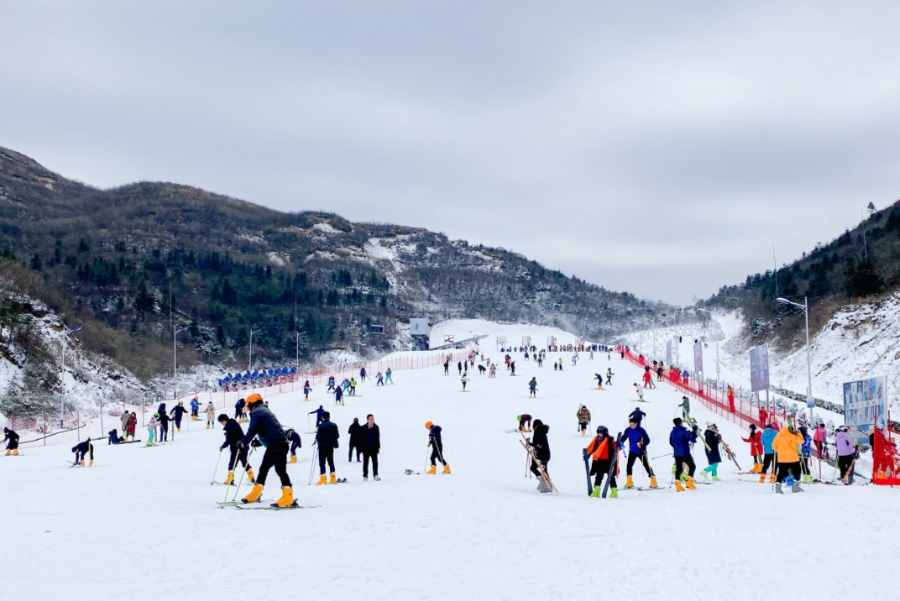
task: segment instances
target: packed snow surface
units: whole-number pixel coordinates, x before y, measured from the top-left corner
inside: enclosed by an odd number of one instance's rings
[[[175,441],[159,447],[96,445],[95,467],[70,469],[68,447],[31,447],[21,457],[2,457],[5,554],[0,598],[85,600],[136,596],[200,601],[242,598],[491,600],[628,598],[757,600],[776,591],[821,601],[858,595],[864,574],[893,574],[900,521],[897,490],[866,486],[806,485],[806,493],[781,495],[725,462],[719,469],[723,482],[680,493],[669,487],[671,456],[651,460],[663,491],[621,490],[626,475],[622,462],[619,499],[589,499],[582,450],[590,440],[577,433],[576,410],[584,402],[593,415],[590,433],[603,423],[614,433],[621,431],[636,403],[633,385],[641,370],[603,352],[572,365],[570,353],[550,354],[542,369],[516,353],[517,376],[512,377],[500,363],[501,354],[491,348],[484,351],[499,366],[496,380],[470,372],[470,391],[463,394],[455,366],[446,377],[442,367],[393,372],[395,384],[379,387],[370,379],[340,408],[320,385],[306,403],[300,391],[268,398],[283,426],[310,432],[308,412],[323,404],[342,431],[336,473],[350,482],[334,486],[309,486],[313,436],[305,433],[298,463],[288,467],[298,501],[309,509],[270,512],[219,507],[227,488],[210,483],[223,439],[221,428],[205,430],[202,422],[187,422]],[[562,494],[540,494],[525,472],[525,458],[515,416],[526,412],[550,425],[550,473]],[[347,461],[347,428],[355,416],[363,421],[372,412],[381,428],[380,482],[362,482],[361,464]],[[668,438],[681,396],[663,384],[645,392],[650,458],[670,453]],[[443,427],[444,452],[453,474],[425,476],[428,420]],[[719,421],[721,432],[746,470],[752,463],[738,426]],[[889,586],[865,585],[867,599],[894,599]],[[591,378],[611,366],[614,385],[599,392]],[[268,505],[279,496],[279,480],[272,471],[262,498]],[[694,401],[693,414],[701,424],[716,418]],[[537,376],[538,399],[528,399],[527,381]],[[700,443],[693,452],[699,468],[708,465]],[[649,480],[637,464],[635,484],[646,488]],[[563,358],[564,371],[555,373],[550,362]],[[225,478],[224,456],[214,479]],[[468,331],[456,325],[451,330],[460,338]]]

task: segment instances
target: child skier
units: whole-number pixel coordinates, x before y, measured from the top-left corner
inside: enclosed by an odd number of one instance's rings
[[[688,489],[696,490],[693,480],[694,473],[696,468],[691,452],[691,444],[697,440],[697,427],[695,426],[690,430],[683,426],[681,418],[675,418],[673,421],[674,426],[670,434],[669,442],[673,449],[675,464],[675,487],[678,492],[684,492],[684,488],[681,483],[681,478],[685,465],[688,469],[688,473],[685,485]]]
[[[582,436],[586,436],[586,431],[589,424],[591,420],[591,415],[589,410],[585,405],[581,405],[579,409],[576,414],[577,419],[579,424],[579,428]]]
[[[643,397],[643,393],[641,388],[638,383],[634,383],[633,386],[634,384],[635,391],[637,395],[637,400],[640,402],[645,402]]]
[[[219,423],[223,426],[223,432],[225,437],[225,441],[220,447],[220,453],[227,447],[230,449],[230,456],[228,464],[228,473],[224,484],[230,486],[234,480],[234,471],[239,462],[245,469],[250,482],[254,482],[255,478],[252,470],[247,461],[247,449],[240,445],[244,435],[243,429],[235,419],[231,419],[225,414],[221,414],[218,418]]]
[[[760,473],[762,470],[762,466],[763,446],[761,440],[761,434],[757,429],[756,424],[750,424],[748,438],[742,438],[742,441],[750,443],[751,447],[751,453],[755,464],[749,473]]]
[[[597,380],[597,387],[599,390],[603,390],[603,376],[600,374],[595,374],[594,378]]]
[[[430,420],[424,425],[429,431],[429,441],[427,446],[431,447],[432,451],[430,459],[432,465],[426,473],[432,475],[436,474],[436,461],[440,461],[444,467],[442,473],[447,474],[451,473],[449,464],[445,460],[443,456],[442,435],[442,431],[441,427],[434,424]]]
[[[650,478],[650,488],[654,489],[658,488],[655,475],[649,463],[647,455],[647,448],[650,442],[649,436],[645,430],[640,426],[640,421],[633,418],[629,418],[629,427],[622,433],[622,445],[627,441],[628,445],[628,455],[626,467],[626,489],[633,489],[633,481],[632,476],[634,463],[639,459],[647,474]]]
[[[376,386],[383,386],[384,384],[383,375],[379,370],[376,375]]]
[[[195,396],[190,402],[191,412],[191,421],[199,421],[199,415],[200,403],[198,397]]]
[[[89,436],[87,440],[78,444],[72,448],[72,452],[75,453],[75,458],[74,465],[80,465],[81,467],[85,467],[85,458],[89,456],[90,461],[89,466],[93,466],[94,460],[94,447]]]
[[[257,502],[261,497],[269,470],[274,468],[281,481],[282,495],[272,506],[277,507],[288,507],[294,504],[292,485],[286,469],[286,464],[288,445],[283,428],[269,408],[265,407],[262,397],[258,394],[253,394],[247,399],[250,412],[250,423],[247,431],[240,444],[242,448],[247,448],[256,436],[262,444],[266,448],[253,489],[241,502],[248,503]]]
[[[587,452],[592,456],[592,463],[590,473],[595,476],[594,489],[591,496],[595,498],[600,497],[603,476],[609,474],[610,498],[618,498],[616,478],[616,468],[612,466],[612,462],[617,460],[618,456],[616,441],[610,436],[607,428],[601,425],[597,427],[597,434],[588,445]]]
[[[324,485],[329,483],[326,476],[326,462],[330,470],[330,484],[337,484],[335,464],[334,463],[334,450],[339,448],[339,431],[338,426],[330,421],[330,412],[323,412],[321,416],[321,423],[317,425],[316,434],[316,442],[318,449],[318,454],[320,470],[320,479],[315,485]]]
[[[767,425],[760,438],[763,446],[764,458],[762,467],[760,471],[760,483],[764,483],[769,467],[772,467],[772,473],[769,481],[774,484],[776,477],[774,459],[775,459],[773,447],[773,442],[777,434],[772,423]]]
[[[719,447],[721,441],[721,437],[715,424],[707,423],[707,428],[704,433],[705,445],[705,451],[708,461],[708,467],[701,470],[700,475],[706,478],[710,473],[712,476],[712,480],[717,482],[722,480],[717,476],[717,469],[722,460]]]
[[[4,441],[6,444],[6,456],[12,455],[17,457],[18,453],[19,435],[14,431],[8,428],[4,427]]]
[[[392,371],[390,367],[388,367],[385,373],[385,382],[393,384],[392,377]]]
[[[309,400],[309,395],[312,389],[312,388],[308,380],[306,380],[304,384],[303,390],[304,392],[304,400],[308,402]]]
[[[147,426],[148,428],[148,441],[146,446],[155,446],[156,430],[158,424],[158,414],[155,413],[150,419]]]
[[[466,385],[468,381],[468,379],[467,372],[463,372],[462,377],[461,375],[461,380],[463,392],[467,391],[466,390]]]
[[[536,398],[536,390],[537,384],[536,379],[534,376],[529,382],[528,384],[530,392],[529,394],[529,398]]]
[[[286,439],[290,444],[290,459],[287,463],[292,464],[297,462],[296,450],[302,447],[302,441],[300,435],[292,428],[288,428],[285,432]]]
[[[606,385],[611,385],[611,379],[614,374],[613,373],[610,368],[608,368],[606,374]]]
[[[519,431],[526,432],[531,431],[532,416],[528,414],[523,414],[516,417],[519,422]]]
[[[328,383],[327,392],[331,392],[334,390],[335,386],[335,380],[334,376],[330,376],[328,380]]]

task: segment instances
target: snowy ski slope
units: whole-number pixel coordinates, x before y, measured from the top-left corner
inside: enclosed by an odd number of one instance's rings
[[[497,379],[471,374],[471,392],[463,393],[455,370],[447,377],[440,367],[394,373],[395,385],[382,388],[369,381],[337,408],[319,386],[306,404],[299,392],[268,399],[283,425],[307,433],[307,413],[322,404],[331,410],[342,434],[337,473],[348,485],[309,487],[312,435],[304,434],[299,463],[288,467],[299,503],[315,508],[276,512],[218,508],[226,488],[210,483],[223,433],[193,421],[171,444],[154,448],[135,445],[113,447],[98,441],[96,467],[68,469],[68,447],[27,448],[23,457],[0,457],[5,546],[0,599],[94,599],[132,597],[203,600],[249,598],[344,599],[593,599],[612,596],[646,599],[758,599],[775,591],[801,598],[845,599],[865,588],[868,599],[888,599],[894,596],[860,581],[868,574],[893,573],[898,526],[898,491],[873,487],[809,485],[805,494],[776,496],[769,485],[743,481],[729,462],[719,468],[723,482],[686,492],[620,490],[619,500],[588,498],[581,452],[589,440],[578,435],[575,413],[581,402],[593,412],[592,432],[600,423],[619,433],[636,404],[632,384],[639,379],[640,369],[600,353],[573,366],[566,352],[561,373],[518,357],[516,378],[499,365]],[[513,429],[523,411],[550,424],[550,473],[562,494],[538,494],[535,480],[525,476],[525,454]],[[381,482],[361,482],[361,464],[347,462],[347,429],[354,417],[363,418],[373,412],[382,431]],[[650,457],[671,452],[667,440],[680,395],[663,384],[645,393]],[[428,419],[442,426],[451,475],[404,475],[404,469],[424,472]],[[736,425],[718,423],[745,470],[750,467],[749,451]],[[662,486],[669,486],[671,457],[652,460]],[[598,392],[591,377],[612,366],[614,386]],[[263,496],[266,503],[276,500],[280,487],[273,471]],[[537,375],[539,398],[529,401],[526,382]],[[713,417],[695,402],[692,411],[701,425]],[[701,444],[693,452],[699,468],[707,465]],[[635,484],[646,487],[648,479],[636,465]],[[499,363],[490,337],[484,354]]]

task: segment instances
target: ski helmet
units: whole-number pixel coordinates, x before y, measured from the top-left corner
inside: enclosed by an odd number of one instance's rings
[[[433,426],[433,422],[429,421],[425,424],[426,429],[431,429]]]
[[[607,436],[609,435],[609,432],[606,426],[600,425],[602,426],[598,426],[596,431],[598,435]]]

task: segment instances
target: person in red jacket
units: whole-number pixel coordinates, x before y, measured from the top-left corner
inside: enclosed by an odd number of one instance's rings
[[[757,431],[756,425],[752,424],[748,427],[750,428],[749,438],[742,438],[743,441],[751,444],[751,453],[755,464],[749,473],[760,473],[762,465],[761,459],[763,455],[763,446],[761,440],[761,433]]]
[[[729,403],[729,408],[731,413],[735,413],[735,408],[734,391],[732,386],[728,386],[727,391],[727,396]]]

